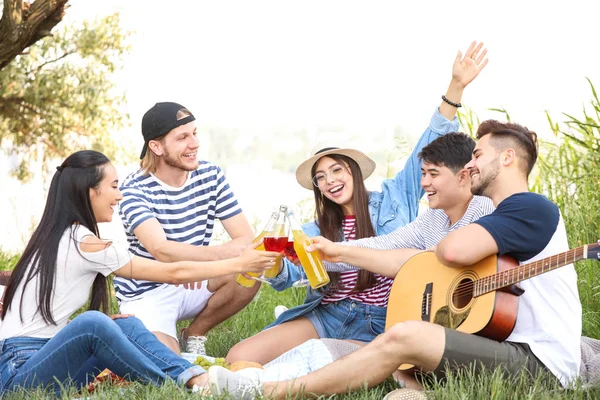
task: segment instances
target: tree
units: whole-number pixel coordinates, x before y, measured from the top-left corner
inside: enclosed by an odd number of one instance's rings
[[[121,67],[122,56],[128,49],[126,41],[129,34],[120,28],[118,13],[93,22],[84,22],[79,28],[67,27],[51,36],[45,37],[29,47],[27,54],[17,55],[14,60],[0,71],[0,145],[19,155],[22,163],[16,175],[24,181],[29,175],[29,161],[39,157],[45,161],[57,157],[61,158],[78,149],[91,148],[102,151],[110,158],[121,160],[133,158],[127,153],[126,146],[116,146],[110,135],[125,125],[128,117],[121,109],[124,103],[124,95],[116,90],[112,81],[113,73]]]
[[[6,66],[18,55],[25,49],[33,44],[42,38],[51,35],[50,31],[61,21],[68,6],[66,4],[68,0],[37,0],[32,3],[24,2],[21,0],[3,0],[3,13],[0,22],[0,70]]]

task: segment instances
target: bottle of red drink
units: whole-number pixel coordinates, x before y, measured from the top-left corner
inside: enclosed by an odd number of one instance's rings
[[[265,238],[269,233],[273,231],[278,219],[280,215],[280,212],[273,212],[270,218],[262,232],[253,240],[253,243],[259,242],[260,240]],[[236,283],[242,286],[250,288],[255,285],[256,280],[247,278],[241,274],[237,274],[236,279]],[[254,272],[247,272],[246,274],[252,277],[256,278],[260,276],[260,273]],[[265,242],[262,244],[255,249],[265,251]],[[277,261],[275,265],[278,265]]]
[[[265,250],[283,253],[288,242],[288,226],[286,223],[287,206],[281,205],[279,209],[278,218],[274,225],[273,229],[267,232],[264,237],[264,242]],[[276,258],[274,266],[264,272],[264,278],[274,278],[278,275],[282,257],[281,255]]]

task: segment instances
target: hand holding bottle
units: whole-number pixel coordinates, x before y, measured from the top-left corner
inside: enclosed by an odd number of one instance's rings
[[[330,262],[335,263],[343,262],[342,255],[345,246],[339,244],[331,241],[321,236],[311,237],[312,244],[306,247],[306,250],[311,253],[315,251],[319,253],[323,260]]]
[[[281,255],[277,252],[260,250],[263,245],[263,241],[259,239],[259,241],[248,246],[236,260],[240,267],[240,272],[256,272],[261,273],[274,267],[277,259]]]

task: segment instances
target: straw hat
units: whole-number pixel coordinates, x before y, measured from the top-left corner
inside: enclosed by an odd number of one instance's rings
[[[314,186],[312,182],[311,170],[315,163],[322,157],[332,154],[344,155],[350,158],[356,162],[360,168],[364,179],[368,178],[373,172],[375,170],[376,164],[373,160],[363,153],[357,150],[349,148],[341,148],[332,146],[324,143],[321,143],[316,145],[311,152],[312,156],[299,165],[296,171],[296,177],[299,184],[306,189],[313,190]]]

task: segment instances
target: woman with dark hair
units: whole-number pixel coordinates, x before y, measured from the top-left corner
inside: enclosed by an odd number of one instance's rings
[[[106,368],[127,379],[159,384],[169,377],[190,387],[206,380],[203,369],[179,357],[166,347],[134,317],[123,315],[113,319],[97,311],[86,311],[69,322],[70,317],[88,301],[91,289],[90,310],[109,310],[108,274],[125,277],[177,284],[195,282],[243,271],[261,271],[272,266],[278,253],[259,251],[250,246],[238,258],[212,262],[184,262],[164,263],[130,255],[126,247],[99,238],[98,223],[111,221],[114,208],[121,199],[116,170],[104,155],[95,151],[87,150],[73,153],[57,169],[51,183],[45,209],[39,224],[12,273],[6,290],[0,325],[0,393],[21,387],[52,386],[58,394],[62,384],[70,383],[80,387],[89,378]]]
[[[314,192],[316,221],[304,225],[303,229],[308,236],[322,236],[333,241],[352,240],[386,234],[414,220],[418,213],[419,201],[425,193],[420,185],[421,169],[418,154],[424,146],[444,134],[457,131],[459,126],[456,114],[465,88],[487,64],[486,49],[482,49],[483,43],[472,42],[463,59],[460,50],[453,64],[451,83],[438,108],[402,170],[394,178],[383,181],[381,192],[368,192],[363,181],[375,171],[375,162],[363,153],[355,149],[321,145],[295,170],[299,185]],[[258,334],[239,343],[231,349],[227,357],[228,363],[240,360],[254,361],[264,364],[309,339],[329,338],[365,342],[369,342],[384,331],[388,298],[393,279],[365,270],[330,273],[331,283],[318,291],[308,288],[305,303],[283,312],[274,323]],[[270,281],[276,290],[284,290],[303,277],[303,271],[285,259],[279,275]]]

